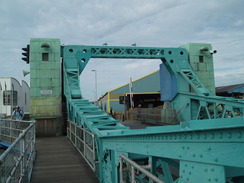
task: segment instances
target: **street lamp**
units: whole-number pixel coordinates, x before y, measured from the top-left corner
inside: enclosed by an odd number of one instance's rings
[[[97,71],[96,70],[92,70],[94,73],[95,71],[95,101],[94,102],[98,101],[97,100]]]

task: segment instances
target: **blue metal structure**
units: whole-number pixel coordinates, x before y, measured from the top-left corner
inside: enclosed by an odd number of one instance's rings
[[[69,124],[68,127],[68,136],[80,152],[97,175],[101,183],[107,183],[126,182],[132,177],[133,182],[154,182],[144,174],[141,174],[139,169],[135,174],[128,173],[127,168],[132,167],[120,159],[127,157],[143,167],[163,182],[171,183],[200,182],[242,182],[244,175],[244,159],[241,157],[244,152],[244,101],[231,98],[217,97],[209,90],[204,86],[189,64],[189,52],[183,48],[128,47],[68,45],[61,47],[61,56],[63,60],[64,93],[66,100]],[[161,72],[168,72],[163,77],[167,78],[169,85],[164,86],[165,90],[171,93],[162,100],[171,101],[173,107],[176,111],[181,123],[178,125],[158,127],[149,127],[145,129],[135,130],[131,130],[124,126],[118,121],[114,119],[96,106],[83,98],[80,90],[79,81],[79,76],[91,58],[115,58],[148,59],[162,59]],[[209,49],[205,49],[210,53],[203,56],[211,56]]]

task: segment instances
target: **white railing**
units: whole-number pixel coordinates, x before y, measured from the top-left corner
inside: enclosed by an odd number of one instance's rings
[[[11,144],[3,153],[0,157],[0,183],[24,182],[30,182],[31,173],[33,168],[33,163],[35,159],[35,122],[25,121],[16,121],[12,120],[0,119],[0,141]]]
[[[145,178],[145,182],[165,183],[157,177],[147,170],[144,168],[149,168],[147,167],[138,165],[138,164],[125,156],[121,154],[120,157],[120,183],[125,183],[127,182],[136,183],[136,177],[139,177],[140,174],[144,174],[145,175],[144,180]],[[126,174],[128,175],[123,175]],[[150,166],[149,167],[150,169]]]
[[[68,121],[67,128],[67,135],[70,140],[77,149],[79,152],[83,157],[94,172],[95,172],[96,164],[97,163],[96,161],[95,142],[95,135],[91,133],[85,129],[80,126],[77,125],[77,124],[70,121]]]

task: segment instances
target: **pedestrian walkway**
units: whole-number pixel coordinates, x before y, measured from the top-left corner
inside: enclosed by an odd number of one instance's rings
[[[33,172],[32,176],[31,183],[57,183],[55,182],[62,183],[97,183],[99,182],[97,178],[93,172],[79,153],[67,138],[62,136],[63,137],[55,137],[37,138],[36,143],[36,148],[37,154]]]

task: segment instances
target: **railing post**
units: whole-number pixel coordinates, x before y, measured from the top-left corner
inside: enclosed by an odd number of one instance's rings
[[[25,161],[26,157],[25,159],[25,134],[22,139],[20,141],[20,148],[21,146],[20,153],[20,157],[19,155],[20,159],[20,177],[24,176],[24,171],[26,162],[25,164],[26,159]]]
[[[86,132],[87,131],[83,130],[83,143],[84,141],[83,146],[84,152],[84,156],[86,159]]]
[[[94,169],[94,171],[96,167],[95,166],[95,157],[96,159],[95,155],[96,151],[95,153],[95,137],[93,133],[92,138],[92,143],[93,157]]]
[[[135,171],[134,166],[131,165],[131,181],[132,183],[136,183],[135,178]]]
[[[74,141],[75,144],[75,147],[77,147],[77,125],[75,123],[74,128],[75,132],[74,130],[75,143]]]
[[[123,161],[121,157],[120,158],[120,183],[123,183]]]
[[[70,137],[71,142],[72,140],[71,136],[72,132],[71,133],[72,130],[71,125],[72,125],[71,121],[69,121],[69,125]]]

